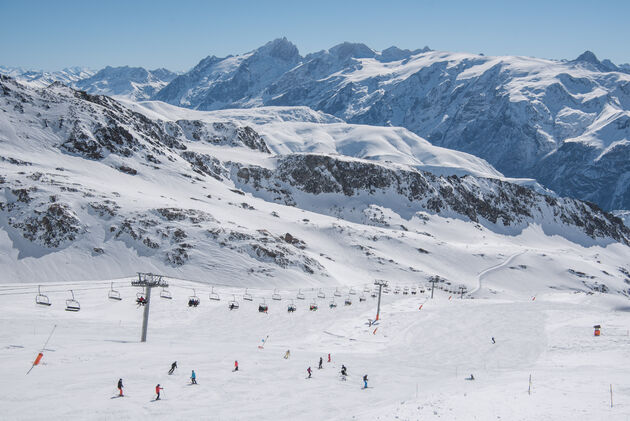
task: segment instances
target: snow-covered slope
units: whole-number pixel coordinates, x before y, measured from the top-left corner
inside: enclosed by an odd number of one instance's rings
[[[263,136],[268,147],[274,154],[286,154],[300,152],[334,154],[405,165],[442,175],[463,175],[470,174],[482,177],[503,178],[505,177],[485,161],[472,155],[435,146],[406,129],[397,127],[384,127],[347,124],[333,116],[304,107],[263,107],[248,109],[233,109],[205,112],[176,107],[158,101],[146,101],[141,103],[125,102],[127,106],[152,118],[175,121],[182,120],[195,120],[211,123],[221,121],[233,121],[250,126]],[[517,183],[528,184],[532,180],[512,180]]]
[[[436,145],[467,152],[485,159],[507,176],[535,178],[544,185],[561,194],[595,202],[606,209],[630,208],[628,129],[627,121],[630,115],[630,75],[608,61],[599,62],[592,53],[586,53],[571,62],[511,56],[489,57],[481,55],[424,50],[404,51],[393,48],[379,53],[362,44],[344,43],[327,50],[301,57],[294,46],[285,39],[278,39],[246,55],[221,59],[214,57],[204,59],[193,70],[175,79],[153,98],[177,105],[203,110],[266,105],[305,106],[331,114],[351,123],[405,127]],[[280,60],[272,52],[277,50],[284,52]]]
[[[434,175],[406,165],[321,153],[289,153],[278,156],[256,130],[232,118],[214,122],[191,119],[164,120],[133,111],[108,97],[90,95],[56,84],[44,89],[27,88],[4,76],[1,81],[0,139],[2,143],[0,219],[0,263],[7,278],[18,280],[90,279],[122,276],[139,270],[156,271],[192,279],[211,279],[227,284],[242,283],[288,285],[340,285],[358,277],[393,276],[401,281],[436,275],[449,279],[462,279],[456,262],[467,260],[465,271],[469,278],[493,261],[501,261],[507,250],[548,247],[548,241],[579,254],[592,254],[589,247],[606,257],[608,274],[616,273],[618,253],[626,252],[630,231],[618,219],[582,202],[550,196],[497,179]],[[334,119],[308,110],[262,110],[257,111],[259,127],[265,118],[330,120],[335,125]],[[611,274],[608,289],[625,295],[623,279]],[[589,265],[569,268],[558,262],[558,271],[592,272]],[[576,278],[577,288],[591,288]]]

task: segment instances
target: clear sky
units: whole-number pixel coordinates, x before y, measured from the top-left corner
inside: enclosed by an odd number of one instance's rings
[[[325,49],[344,41],[362,42],[379,51],[392,45],[412,49],[427,46],[437,50],[458,51],[491,55],[523,55],[550,58],[574,58],[589,48],[599,59],[608,58],[617,63],[630,63],[630,0],[587,1],[539,0],[504,1],[446,0],[441,1],[373,0],[316,0],[308,1],[260,0],[256,1],[226,0],[218,1],[158,0],[42,1],[0,0],[0,65],[50,70],[79,65],[96,69],[106,66],[130,65],[150,68],[165,67],[174,70],[187,70],[207,55],[222,56],[247,52],[273,39],[284,36],[297,45],[302,54]]]

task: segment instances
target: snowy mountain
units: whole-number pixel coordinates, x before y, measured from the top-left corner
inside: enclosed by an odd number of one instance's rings
[[[462,274],[443,259],[468,259],[471,273],[502,257],[505,250],[553,244],[583,253],[593,246],[611,259],[608,273],[617,272],[616,255],[630,243],[630,231],[620,220],[592,205],[572,199],[554,197],[496,178],[434,174],[418,169],[421,158],[438,167],[443,162],[476,163],[480,172],[493,170],[475,157],[445,153],[415,137],[389,128],[367,144],[367,149],[387,148],[389,143],[406,139],[410,146],[409,162],[389,162],[381,152],[360,157],[342,155],[344,148],[360,156],[361,127],[346,124],[346,133],[358,132],[356,140],[346,134],[337,119],[305,108],[237,110],[203,113],[152,103],[134,105],[139,113],[107,96],[93,96],[57,83],[43,89],[25,86],[8,77],[1,77],[0,139],[2,143],[0,213],[0,265],[12,279],[83,279],[124,276],[138,270],[158,271],[196,279],[211,278],[230,285],[244,275],[253,283],[327,285],[343,283],[349,269],[369,280],[378,274],[413,280],[421,273],[451,278]],[[616,293],[626,294],[623,281],[612,275],[606,281]],[[315,143],[312,124],[318,124],[321,148],[304,147]],[[481,242],[494,244],[496,252],[474,251]],[[581,272],[592,272],[590,260],[570,269]],[[264,136],[247,123],[255,121],[258,127],[266,127]],[[432,259],[421,264],[417,256],[429,253]],[[156,116],[170,108],[171,119]],[[297,139],[292,143],[282,141],[287,134]],[[592,281],[585,288],[596,288]]]
[[[66,85],[94,94],[113,96],[135,100],[143,100],[149,98],[160,90],[178,75],[166,69],[147,70],[140,67],[131,67],[127,66],[115,67],[108,66],[98,71],[78,67],[70,68],[55,72],[49,72],[26,70],[19,68],[12,68],[0,66],[0,73],[30,85],[42,88],[56,82],[60,82]]]
[[[119,67],[112,67],[108,66],[89,77],[82,79],[73,84],[72,86],[92,94],[106,95],[111,96],[121,96],[136,100],[148,99],[160,90],[175,78],[177,74],[165,69],[146,70],[140,67],[131,67],[127,66]]]
[[[45,71],[27,70],[20,68],[0,66],[0,74],[12,77],[22,82],[29,83],[30,85],[42,88],[47,86],[54,82],[61,82],[68,85],[72,85],[80,80],[91,77],[95,72],[87,68],[81,67],[74,67],[68,68],[58,71],[49,72]]]
[[[363,44],[343,43],[327,50],[301,57],[296,47],[285,39],[277,39],[250,53],[225,58],[207,57],[192,70],[176,78],[152,98],[176,105],[201,110],[267,105],[284,106],[305,106],[333,115],[351,123],[404,127],[437,145],[470,153],[486,160],[506,176],[533,178],[558,193],[594,202],[606,209],[630,208],[628,129],[627,121],[630,115],[630,76],[623,65],[617,66],[607,60],[601,62],[588,51],[570,62],[511,56],[493,57],[471,54],[432,51],[427,48],[415,51],[401,50],[393,47],[378,53]]]

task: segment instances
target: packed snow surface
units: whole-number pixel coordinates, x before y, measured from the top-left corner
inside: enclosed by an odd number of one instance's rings
[[[152,295],[147,343],[139,343],[143,309],[135,306],[136,288],[130,287],[129,280],[116,280],[113,287],[122,294],[122,301],[107,300],[109,282],[89,282],[47,286],[43,291],[52,301],[50,308],[34,304],[34,286],[5,285],[1,289],[0,367],[3,374],[0,399],[4,419],[25,420],[56,419],[186,419],[193,418],[225,420],[273,419],[346,420],[499,419],[522,420],[626,420],[630,404],[628,393],[629,321],[627,300],[602,294],[539,291],[540,295],[494,296],[491,289],[508,282],[510,269],[507,264],[489,274],[471,300],[437,289],[433,300],[428,290],[414,295],[393,294],[395,282],[390,293],[383,295],[380,322],[368,327],[376,312],[376,300],[366,293],[367,301],[358,302],[364,290],[358,285],[353,296],[347,288],[339,289],[338,308],[328,308],[335,288],[291,290],[249,289],[254,301],[242,301],[244,289],[214,287],[222,301],[209,301],[209,286],[169,279],[173,300],[161,299],[157,288]],[[82,310],[74,313],[63,311],[68,288],[73,288]],[[54,325],[56,329],[44,352],[42,363],[25,375]],[[509,265],[528,264],[532,258],[527,252],[511,259]],[[187,300],[194,292],[202,299],[199,307],[188,307]],[[161,401],[154,401],[154,387],[159,383],[164,389]],[[122,377],[125,397],[117,398],[116,382]],[[228,311],[228,300],[240,301],[240,309]],[[593,337],[593,324],[603,325],[601,337]],[[339,376],[342,363],[349,370],[346,382]],[[258,305],[265,299],[269,313],[258,313]],[[166,373],[174,360],[179,367],[171,377]],[[196,371],[198,385],[190,385],[191,369]],[[298,307],[294,314],[286,311],[291,301]],[[320,307],[316,312],[308,309],[314,299]],[[364,374],[368,374],[368,389],[362,390]],[[274,292],[281,296],[281,302],[270,299]],[[313,369],[312,379],[307,379],[307,367]],[[322,370],[317,369],[320,356],[324,361]],[[235,359],[239,364],[238,372],[232,371]],[[295,298],[300,291],[307,299]],[[315,298],[319,291],[327,298]],[[612,384],[613,407],[609,399]],[[475,381],[465,380],[473,373]],[[348,297],[353,304],[343,305]]]

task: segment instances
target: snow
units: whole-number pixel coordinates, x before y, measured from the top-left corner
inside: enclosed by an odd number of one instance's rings
[[[452,210],[438,215],[402,199],[392,189],[352,195],[292,193],[300,207],[265,201],[264,192],[242,192],[231,178],[200,177],[179,155],[155,141],[162,165],[154,168],[144,158],[146,139],[136,134],[138,153],[125,157],[112,152],[99,161],[64,152],[58,147],[69,135],[61,125],[43,125],[38,111],[51,123],[73,113],[77,124],[89,125],[103,118],[101,105],[79,103],[69,88],[53,87],[46,94],[58,103],[49,109],[36,91],[20,112],[9,106],[0,116],[1,164],[0,267],[2,271],[0,329],[0,408],[5,419],[135,419],[139,418],[288,419],[497,419],[625,419],[628,412],[628,285],[630,278],[627,247],[608,238],[590,238],[582,231],[547,218],[511,225],[475,223]],[[198,119],[205,122],[232,120],[256,127],[273,150],[306,151],[310,148],[354,155],[340,156],[337,162],[393,159],[388,151],[401,149],[400,161],[380,166],[429,165],[486,171],[478,160],[433,147],[402,129],[349,125],[308,109],[271,108],[201,113],[150,102],[133,107],[155,120]],[[67,205],[83,231],[73,240],[51,248],[27,239],[8,219],[34,215],[53,200]],[[456,290],[462,285],[472,292],[463,299],[440,289],[433,300],[420,296],[386,295],[380,325],[368,327],[366,321],[375,316],[375,300],[342,305],[350,287],[360,290],[381,278],[396,286],[424,285],[434,275],[445,280],[441,288]],[[167,275],[174,298],[169,301],[153,296],[148,343],[138,343],[141,317],[129,279],[139,270]],[[226,160],[273,169],[277,156],[245,148],[186,141],[187,148]],[[171,264],[163,255],[184,242],[194,244],[184,265]],[[286,266],[275,263],[271,255],[258,255],[254,246],[276,246],[285,252]],[[306,368],[330,352],[334,361],[306,381]],[[54,324],[58,326],[44,353],[43,363],[25,375]],[[160,243],[155,249],[120,228],[127,222],[146,238]],[[63,306],[72,289],[82,308],[78,313],[65,312]],[[308,312],[307,307],[320,287],[327,293],[317,312]],[[49,308],[34,304],[38,284],[54,303]],[[119,125],[137,133],[141,128],[120,109]],[[466,185],[503,191],[487,180],[465,178]],[[114,216],[99,215],[93,205],[115,203]],[[124,295],[121,303],[106,299],[111,282]],[[335,311],[326,306],[335,288],[344,292]],[[117,378],[123,378],[127,398],[113,399]],[[157,382],[164,387],[164,401],[150,402]],[[226,301],[234,294],[241,302],[240,310],[229,312]],[[188,308],[185,302],[194,292],[202,299],[199,308]],[[270,308],[268,315],[257,313],[256,306],[263,297]],[[338,380],[340,363],[349,367],[349,381]],[[117,170],[121,162],[138,169],[136,176]],[[170,219],[160,216],[160,208],[183,212]],[[177,360],[180,368],[173,377],[165,374],[171,362]],[[187,377],[194,368],[200,385],[187,386]],[[257,298],[251,303],[241,301],[245,287]],[[603,337],[592,337],[593,324],[603,324]],[[614,408],[609,407],[608,394],[611,383],[616,393]],[[361,375],[368,373],[371,387],[361,391]],[[211,302],[208,297],[213,285],[223,301]],[[174,241],[169,236],[181,228],[187,239]],[[299,308],[294,315],[285,310],[291,298]],[[272,290],[278,289],[285,301],[271,301]],[[20,188],[34,196],[17,200]],[[303,301],[295,299],[300,288],[308,297]],[[241,371],[231,372],[234,360],[239,360]],[[268,334],[270,339],[263,350],[257,347]],[[532,395],[527,394],[529,374],[533,380]],[[286,233],[303,243],[288,243]],[[472,372],[476,381],[463,380]],[[302,268],[309,261],[312,274]],[[289,348],[291,359],[281,358]]]
[[[327,305],[335,289],[324,288],[327,298],[318,300],[320,307],[315,313],[307,310],[317,290],[303,290],[307,300],[292,299],[298,310],[290,315],[285,309],[297,290],[280,290],[282,302],[271,300],[272,289],[250,289],[254,302],[241,302],[240,310],[228,311],[227,302],[234,292],[240,301],[243,289],[215,288],[223,301],[210,302],[208,286],[169,279],[173,300],[161,299],[153,292],[147,343],[138,342],[143,312],[134,304],[136,289],[129,286],[129,280],[116,280],[114,287],[122,293],[122,302],[107,300],[109,281],[48,286],[52,307],[35,306],[33,285],[5,285],[0,288],[0,300],[3,308],[0,359],[3,375],[0,401],[6,419],[134,419],[141,417],[164,419],[197,417],[219,419],[355,419],[363,420],[444,418],[452,420],[491,419],[584,420],[625,419],[630,402],[627,396],[628,321],[627,300],[599,294],[587,295],[567,292],[543,293],[534,300],[528,295],[461,300],[437,289],[432,301],[429,292],[417,296],[383,295],[380,324],[368,328],[367,320],[375,315],[376,299],[360,303],[355,295],[352,306],[343,306],[344,296],[337,298],[338,307],[330,310]],[[73,287],[82,309],[77,314],[63,311],[68,288]],[[25,375],[53,326],[58,325],[39,365]],[[192,286],[202,302],[196,309],[186,305]],[[117,378],[123,378],[125,398],[115,399]],[[269,307],[268,314],[257,313],[257,306],[263,296]],[[164,387],[161,402],[152,401],[157,383]],[[348,366],[348,381],[340,381],[340,364]],[[603,325],[602,337],[593,337],[593,324]],[[189,375],[194,368],[199,385],[189,385]],[[369,374],[369,388],[362,391],[362,374]],[[173,360],[179,367],[171,377],[166,373]],[[493,273],[505,275],[509,268],[500,265]],[[313,379],[305,379],[308,366],[313,369]],[[316,369],[320,355],[324,360],[324,369]],[[610,407],[610,384],[613,388],[614,407]],[[239,362],[239,372],[232,372],[234,360]],[[289,359],[282,358],[287,348],[292,352]],[[257,348],[268,335],[264,349]],[[473,372],[475,381],[464,380]],[[531,395],[527,390],[532,375]]]

